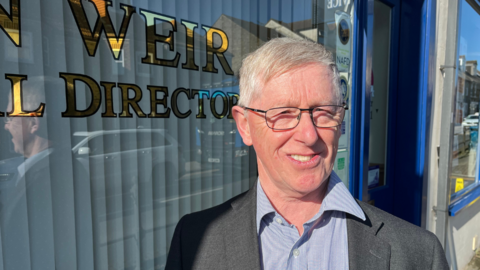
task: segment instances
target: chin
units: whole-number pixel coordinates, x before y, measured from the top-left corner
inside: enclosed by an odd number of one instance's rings
[[[297,190],[300,191],[304,193],[308,193],[317,190],[323,183],[324,182],[323,177],[319,177],[318,174],[316,175],[302,176],[296,181],[295,185]]]
[[[19,147],[14,146],[14,152],[18,154],[23,155],[24,153],[23,149]]]

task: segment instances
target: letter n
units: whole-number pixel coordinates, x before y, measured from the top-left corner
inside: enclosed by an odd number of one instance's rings
[[[120,6],[125,12],[120,30],[118,36],[116,33],[107,8],[112,5],[110,1],[96,0],[88,0],[95,5],[98,16],[95,25],[94,31],[92,32],[83,7],[82,1],[78,0],[68,0],[84,43],[86,47],[87,51],[90,56],[95,56],[96,51],[102,30],[105,31],[111,51],[115,60],[119,59],[121,50],[123,46],[129,23],[133,13],[135,13],[135,7],[129,6],[121,3]]]
[[[0,5],[0,27],[7,35],[17,47],[21,47],[21,43],[20,20],[20,0],[10,0],[10,16],[6,11],[2,5]]]

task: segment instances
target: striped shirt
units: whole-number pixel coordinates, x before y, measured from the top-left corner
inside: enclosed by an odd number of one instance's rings
[[[259,248],[262,269],[334,269],[348,269],[348,241],[347,236],[346,213],[353,215],[365,221],[365,216],[362,210],[338,176],[333,171],[329,180],[327,192],[318,213],[303,225],[304,231],[300,237],[295,226],[287,222],[281,215],[276,212],[263,190],[259,181],[257,181],[257,212],[256,217]]]

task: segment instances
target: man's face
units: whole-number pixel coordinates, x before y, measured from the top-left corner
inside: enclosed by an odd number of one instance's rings
[[[4,127],[12,136],[12,140],[14,147],[14,151],[19,154],[24,154],[24,150],[27,145],[34,139],[34,135],[31,131],[31,127],[32,123],[31,119],[25,119],[25,117],[12,117],[9,121],[5,123]],[[12,106],[10,101],[7,107],[7,111],[11,111]]]
[[[320,189],[323,182],[327,180],[332,171],[341,133],[339,127],[329,128],[318,128],[314,126],[308,112],[303,112],[298,126],[291,130],[275,131],[267,127],[263,113],[248,111],[247,120],[250,138],[257,154],[259,174],[263,186],[264,181],[268,181],[267,185],[273,185],[278,192],[296,197],[303,196]],[[249,107],[257,109],[266,110],[276,107],[287,107],[310,108],[322,105],[340,105],[334,93],[331,81],[331,72],[327,67],[317,64],[310,64],[293,70],[273,78],[262,88],[258,98],[254,98]]]

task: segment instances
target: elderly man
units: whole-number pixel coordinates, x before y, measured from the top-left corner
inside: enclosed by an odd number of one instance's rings
[[[166,269],[449,269],[441,246],[433,234],[399,219],[369,205],[355,200],[333,170],[345,109],[340,91],[337,69],[330,53],[321,45],[310,42],[283,38],[272,40],[247,57],[243,62],[240,72],[240,104],[232,109],[240,133],[245,144],[254,146],[257,156],[259,180],[250,190],[216,207],[184,216],[178,223],[172,242]]]
[[[4,129],[10,133],[14,151],[24,157],[23,161],[16,169],[17,173],[12,177],[0,183],[0,228],[1,234],[0,245],[3,249],[2,262],[3,269],[30,269],[34,267],[41,269],[63,269],[58,259],[69,244],[66,234],[69,230],[53,229],[70,223],[69,212],[75,211],[75,215],[79,217],[78,223],[78,233],[85,229],[91,222],[85,214],[83,203],[90,200],[86,193],[81,193],[88,181],[86,173],[76,160],[71,160],[71,150],[70,146],[64,152],[56,142],[50,140],[47,123],[47,109],[37,113],[32,113],[28,116],[14,116],[5,118]],[[43,86],[48,80],[42,76],[33,78],[24,82],[22,96],[23,109],[27,111],[36,110],[46,99]],[[75,198],[78,204],[74,210],[68,197],[69,187],[74,187],[74,177],[78,180],[75,184],[78,194],[83,195]],[[15,99],[10,95],[6,111],[11,112],[20,101]],[[64,164],[73,164],[74,176]],[[82,240],[76,240],[77,247]]]

